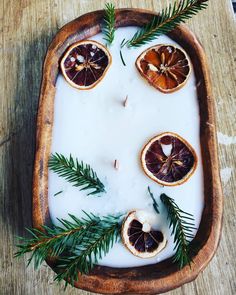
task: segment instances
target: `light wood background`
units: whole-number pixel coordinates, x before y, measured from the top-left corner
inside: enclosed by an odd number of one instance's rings
[[[17,260],[13,258],[15,239],[15,235],[24,235],[24,227],[31,227],[31,194],[32,166],[34,158],[35,134],[35,123],[41,75],[42,62],[47,48],[55,33],[67,22],[89,11],[103,8],[106,1],[102,0],[0,0],[0,20],[1,24],[0,55],[0,151],[0,295],[14,295],[18,294],[27,295],[81,294],[85,295],[92,294],[69,287],[64,294],[63,288],[53,282],[53,272],[44,264],[39,271],[34,271],[32,265],[26,269],[26,258]],[[208,9],[202,12],[192,20],[188,22],[189,27],[194,31],[204,46],[209,63],[213,85],[217,119],[217,127],[219,138],[219,153],[225,201],[224,222],[222,237],[217,253],[208,268],[193,282],[167,294],[173,295],[185,294],[190,295],[227,295],[236,294],[236,249],[235,244],[236,236],[235,199],[236,188],[234,184],[236,180],[235,166],[236,146],[236,110],[235,106],[236,86],[236,28],[230,0],[210,0]],[[118,7],[135,7],[151,9],[158,11],[163,6],[172,1],[150,0],[117,0],[112,2]]]

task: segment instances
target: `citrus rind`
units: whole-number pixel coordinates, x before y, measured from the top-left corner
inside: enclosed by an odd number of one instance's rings
[[[164,44],[159,44],[151,47],[147,49],[139,55],[136,61],[136,67],[141,75],[143,77],[147,80],[149,84],[164,93],[171,93],[176,91],[183,87],[186,83],[190,75],[191,71],[191,64],[186,52],[178,47],[174,45]],[[165,63],[166,58],[164,57],[160,65],[156,66],[152,64],[145,61],[146,55],[153,51],[155,52],[164,48],[168,50],[175,50],[183,58],[171,66]],[[173,84],[168,88],[160,86],[163,85],[163,78],[165,76],[166,84],[171,82]],[[146,73],[144,73],[144,67],[141,63],[146,62],[149,69],[145,68]],[[167,77],[169,78],[168,83],[167,81]],[[159,55],[159,62],[161,58]],[[169,63],[173,62],[173,57],[171,62]],[[158,72],[158,78],[156,76]],[[162,79],[162,83],[160,82]]]
[[[141,152],[141,163],[143,170],[144,171],[146,175],[159,184],[165,186],[175,186],[180,185],[184,183],[192,176],[196,169],[198,160],[197,155],[195,151],[191,145],[183,138],[179,135],[173,132],[164,132],[154,137],[148,141],[148,142],[143,148]],[[147,167],[146,160],[146,156],[147,152],[153,143],[154,143],[162,138],[167,136],[171,136],[170,137],[176,138],[184,144],[191,153],[193,157],[193,164],[191,168],[189,170],[181,179],[172,182],[164,181],[156,177]]]
[[[134,210],[134,211],[129,212],[123,222],[121,233],[123,243],[128,250],[134,255],[141,258],[151,258],[155,256],[165,248],[167,241],[165,237],[161,231],[155,230],[153,228],[149,218],[145,217],[146,221],[139,219],[141,218],[137,215],[145,211],[140,210],[138,211]],[[141,232],[139,229],[136,233],[129,235],[129,231],[131,230],[132,221],[141,224]],[[140,238],[136,238],[136,241],[133,245],[131,238],[136,235],[149,238],[149,241],[144,242],[145,239],[143,237],[143,242],[137,240]],[[142,247],[138,246],[137,241],[140,242],[141,246]],[[146,246],[150,246],[149,248]]]
[[[91,89],[97,85],[105,76],[105,75],[109,68],[112,62],[112,58],[111,55],[105,46],[98,42],[91,40],[85,40],[74,43],[70,46],[66,51],[62,58],[61,62],[60,63],[60,67],[63,75],[66,81],[72,86],[78,89],[83,90],[87,90]],[[90,45],[94,48],[94,50],[100,51],[103,55],[102,57],[106,59],[106,62],[102,69],[97,78],[93,71],[91,69],[90,77],[91,75],[93,80],[94,78],[94,82],[89,85],[78,85],[80,84],[74,82],[72,78],[73,77],[69,77],[68,72],[68,68],[66,68],[66,61],[68,64],[68,59],[70,55],[76,47],[79,48],[82,46],[86,46]],[[95,60],[95,61],[91,60],[92,66],[89,65],[90,61],[87,62],[87,58],[86,60],[86,64],[84,61],[84,57],[79,56],[80,58],[78,63],[74,66],[78,68],[77,70],[78,72],[81,71],[81,67],[84,71],[85,67],[89,70],[94,66],[97,71],[99,65],[99,63],[97,67],[96,61],[98,63],[99,62]],[[91,59],[96,58],[95,52],[90,52],[91,55],[92,53]],[[71,60],[73,57],[73,62],[75,62],[76,58],[72,55]],[[83,84],[86,84],[85,80]],[[73,71],[76,71],[74,68]]]

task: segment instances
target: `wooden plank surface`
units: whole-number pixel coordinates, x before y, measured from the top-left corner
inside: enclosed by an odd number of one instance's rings
[[[0,67],[1,71],[0,80],[1,85],[0,92],[0,229],[0,295],[13,295],[17,294],[28,295],[81,294],[86,295],[91,293],[74,289],[69,286],[65,293],[62,286],[56,285],[53,281],[53,272],[44,264],[39,271],[34,271],[32,266],[26,267],[26,259],[13,259],[15,236],[24,234],[24,227],[31,226],[31,193],[32,167],[34,156],[35,134],[35,124],[43,58],[50,41],[59,28],[69,21],[89,11],[103,8],[106,1],[98,0],[0,0],[1,37],[0,42]],[[236,237],[235,199],[236,187],[235,159],[236,155],[236,109],[235,104],[236,82],[235,70],[236,66],[236,28],[230,0],[210,0],[209,8],[187,23],[199,38],[205,49],[209,62],[216,108],[219,145],[219,155],[225,200],[224,223],[221,241],[216,255],[208,267],[194,282],[168,293],[172,295],[210,295],[227,295],[236,294],[236,254],[234,241]],[[118,0],[112,2],[118,7],[134,7],[158,10],[169,2],[175,1],[155,0]]]

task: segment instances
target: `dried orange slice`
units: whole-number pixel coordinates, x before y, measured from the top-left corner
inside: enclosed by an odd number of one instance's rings
[[[145,173],[152,179],[161,185],[170,186],[180,185],[181,184],[188,180],[195,170],[197,165],[197,156],[195,151],[187,141],[177,134],[170,132],[165,132],[151,139],[145,146],[142,151],[141,156],[141,163]]]
[[[190,72],[190,62],[188,58],[186,53],[182,50],[172,45],[164,45],[160,44],[149,48],[142,53],[136,60],[136,66],[141,75],[154,87],[161,91],[161,92],[168,93],[174,92],[184,86],[189,76]]]
[[[156,256],[166,245],[167,241],[163,234],[160,230],[157,230],[152,227],[155,221],[155,217],[152,213],[140,210],[134,211],[129,212],[123,223],[121,234],[123,243],[132,254],[139,257],[144,258],[150,258]]]
[[[63,57],[60,64],[63,76],[68,82],[72,86],[78,89],[91,89],[102,80],[111,64],[112,59],[110,54],[106,48],[101,44],[97,42],[89,40],[85,40],[73,44],[66,52]]]

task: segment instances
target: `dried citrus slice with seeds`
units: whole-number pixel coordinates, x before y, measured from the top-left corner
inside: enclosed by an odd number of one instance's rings
[[[190,72],[190,62],[188,58],[186,53],[182,50],[172,45],[164,45],[156,45],[147,49],[137,58],[136,62],[136,66],[141,75],[154,87],[161,91],[165,93],[170,93],[175,91],[179,89],[185,85],[189,76]]]
[[[191,146],[187,141],[177,134],[170,132],[165,132],[151,139],[145,146],[142,151],[141,156],[141,163],[145,173],[152,179],[161,185],[170,186],[180,185],[181,184],[188,180],[195,170],[197,165],[197,156],[194,150]]]
[[[85,40],[73,44],[66,52],[63,57],[61,61],[61,67],[62,73],[64,77],[68,82],[72,86],[78,89],[91,89],[102,80],[106,73],[111,63],[112,59],[110,54],[106,48],[101,44],[97,42],[89,40]]]
[[[153,226],[156,220],[155,216],[152,213],[141,210],[133,211],[129,212],[123,223],[121,234],[123,243],[132,254],[139,257],[144,258],[150,258],[155,256],[165,247],[167,242],[166,239],[161,231],[153,228]]]

